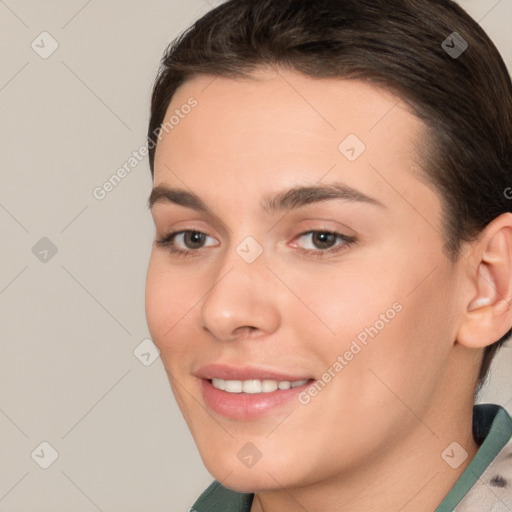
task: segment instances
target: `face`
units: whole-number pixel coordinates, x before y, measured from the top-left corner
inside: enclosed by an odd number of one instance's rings
[[[312,79],[295,72],[259,70],[253,80],[198,76],[179,87],[165,116],[178,115],[168,132],[163,131],[156,151],[152,213],[157,231],[147,274],[146,314],[151,336],[158,348],[174,394],[206,466],[215,478],[237,491],[252,491],[312,484],[364,465],[377,452],[383,455],[419,425],[405,404],[413,404],[416,415],[426,415],[433,403],[439,403],[456,332],[456,298],[460,283],[458,272],[443,254],[440,226],[441,205],[438,194],[418,179],[416,144],[425,137],[422,124],[396,96],[361,82],[336,79]]]

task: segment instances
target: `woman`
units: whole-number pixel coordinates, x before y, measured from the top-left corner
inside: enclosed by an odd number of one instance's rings
[[[475,391],[482,385],[495,352],[512,332],[512,214],[508,190],[512,176],[512,84],[500,55],[485,33],[460,7],[448,0],[252,0],[231,0],[209,12],[168,48],[154,87],[148,136],[154,185],[149,202],[157,231],[147,275],[146,314],[152,339],[158,347],[175,396],[205,464],[216,480],[193,505],[193,511],[388,511],[509,510],[512,505],[510,474],[512,421],[504,408],[491,404],[474,406]]]

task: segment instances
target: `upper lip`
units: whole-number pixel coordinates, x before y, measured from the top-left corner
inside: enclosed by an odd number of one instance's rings
[[[223,364],[208,364],[199,368],[196,374],[197,377],[210,380],[216,378],[227,380],[265,380],[288,381],[297,381],[311,378],[304,375],[298,376],[267,368],[259,368],[252,366],[236,367]]]

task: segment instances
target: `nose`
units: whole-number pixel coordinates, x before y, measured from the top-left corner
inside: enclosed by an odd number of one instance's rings
[[[200,314],[203,328],[208,331],[218,340],[229,341],[244,337],[256,337],[273,333],[278,329],[280,322],[277,300],[275,293],[276,281],[275,277],[266,265],[264,253],[255,261],[248,263],[241,258],[234,248],[230,248],[218,270],[212,278],[208,291],[202,303]]]

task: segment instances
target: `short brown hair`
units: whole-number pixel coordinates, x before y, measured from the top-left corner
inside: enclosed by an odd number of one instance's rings
[[[423,154],[425,180],[439,192],[443,208],[442,222],[445,254],[454,262],[459,259],[462,241],[471,242],[496,216],[511,211],[511,203],[505,192],[512,182],[512,85],[508,71],[497,49],[481,27],[459,6],[451,0],[228,0],[202,17],[170,44],[162,58],[160,69],[153,88],[148,136],[150,169],[153,176],[158,129],[162,126],[166,111],[177,88],[195,75],[206,74],[229,77],[247,77],[258,67],[267,65],[293,69],[308,76],[322,78],[333,77],[361,79],[390,90],[409,103],[416,115],[425,122],[429,135],[428,147]],[[483,384],[496,351],[512,333],[511,328],[502,338],[485,349],[478,379],[478,388]],[[450,55],[443,41],[448,41],[448,48],[460,45],[461,55]]]

